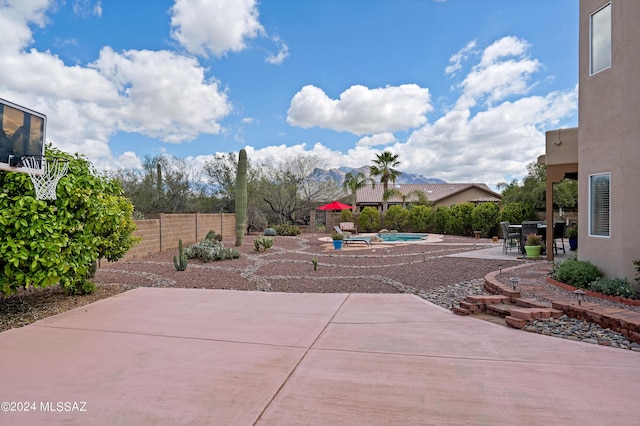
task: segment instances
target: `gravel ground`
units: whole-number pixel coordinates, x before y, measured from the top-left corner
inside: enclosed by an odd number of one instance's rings
[[[29,324],[42,318],[60,313],[140,286],[224,289],[248,291],[307,292],[318,293],[412,293],[448,309],[452,309],[468,294],[483,294],[484,276],[501,265],[505,269],[523,263],[519,261],[445,257],[449,254],[481,248],[483,244],[467,238],[446,237],[443,245],[408,244],[378,245],[350,244],[340,251],[334,251],[331,242],[320,241],[321,234],[306,234],[296,237],[274,237],[274,246],[265,253],[253,252],[253,236],[247,236],[242,247],[236,248],[241,254],[240,259],[206,263],[191,259],[187,271],[177,272],[172,262],[177,249],[137,259],[100,265],[95,277],[96,293],[83,296],[66,296],[58,286],[38,291],[30,289],[0,301],[0,331]],[[612,342],[611,346],[633,349],[624,337],[566,317],[555,323],[531,324],[527,331],[601,344],[603,339]],[[526,276],[528,269],[541,268],[538,263],[503,274],[499,278],[507,284],[512,276]],[[541,279],[538,283],[556,294],[568,294],[565,290],[552,285]],[[598,303],[610,306],[622,306],[612,301],[593,299]],[[314,270],[312,259],[318,260],[318,269]],[[640,307],[629,307],[624,305],[625,309],[640,311]],[[222,241],[227,246],[233,246],[233,241]]]
[[[350,244],[340,251],[334,251],[332,243],[318,240],[329,234],[306,234],[296,237],[274,237],[274,246],[265,253],[253,252],[253,236],[247,236],[242,247],[236,248],[242,254],[240,259],[206,263],[191,259],[187,271],[177,272],[172,262],[177,249],[128,261],[101,264],[95,276],[96,293],[83,296],[66,296],[58,286],[42,289],[30,289],[0,300],[0,331],[29,324],[42,318],[60,313],[140,286],[224,289],[259,291],[336,293],[395,293],[408,292],[416,294],[470,280],[483,278],[488,272],[496,270],[499,263],[507,267],[520,263],[491,260],[444,257],[448,254],[474,249],[470,239],[453,237],[446,242],[460,242],[460,245],[391,244],[376,244],[372,247],[356,243]],[[318,270],[314,271],[312,259],[318,259]],[[225,241],[225,246],[233,246],[233,240]]]

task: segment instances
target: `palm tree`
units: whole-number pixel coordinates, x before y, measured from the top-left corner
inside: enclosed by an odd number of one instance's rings
[[[356,198],[357,190],[364,187],[370,183],[375,184],[373,178],[367,177],[364,173],[357,171],[359,172],[353,171],[345,174],[344,181],[342,187],[345,192],[349,192],[351,195],[351,200],[352,210],[354,214],[356,210]]]
[[[380,154],[376,154],[377,159],[373,160],[374,165],[370,166],[370,176],[375,177],[379,177],[383,187],[383,194],[387,194],[389,182],[394,183],[398,177],[403,173],[393,168],[399,165],[400,163],[397,159],[399,155],[394,155],[389,151],[385,151]],[[387,200],[383,200],[383,211],[387,211]]]

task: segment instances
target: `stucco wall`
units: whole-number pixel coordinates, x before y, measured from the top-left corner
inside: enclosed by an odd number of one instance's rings
[[[638,162],[640,151],[640,87],[637,80],[640,73],[640,57],[637,53],[637,47],[640,43],[640,1],[611,0],[612,26],[612,48],[611,67],[590,76],[590,15],[610,1],[604,0],[581,0],[580,5],[579,116],[578,138],[579,180],[579,258],[594,263],[610,277],[626,277],[632,281],[635,276],[633,260],[640,257],[640,228],[637,224],[640,210],[640,168]],[[589,236],[589,176],[596,173],[611,173],[610,237]]]

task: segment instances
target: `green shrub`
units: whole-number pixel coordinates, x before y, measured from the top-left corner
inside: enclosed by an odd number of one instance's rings
[[[635,259],[633,262],[636,268],[636,272],[637,272],[635,280],[640,283],[640,259]]]
[[[472,225],[474,231],[481,231],[482,235],[489,236],[490,231],[498,224],[499,208],[494,202],[485,202],[475,206],[471,213]]]
[[[421,205],[417,205],[412,208],[409,212],[410,215],[409,220],[410,223],[415,230],[419,232],[426,232],[429,228],[431,224],[433,216],[433,209],[430,207]]]
[[[520,202],[513,202],[503,206],[500,212],[498,222],[506,221],[512,223],[521,223],[528,220],[535,220],[537,219],[535,211],[532,205],[527,204]]]
[[[29,176],[23,173],[0,173],[0,235],[0,292],[7,295],[28,287],[43,288],[60,283],[65,292],[73,294],[84,293],[90,286],[86,280],[97,259],[102,257],[112,262],[119,259],[140,239],[134,237],[133,204],[125,197],[118,181],[96,173],[89,161],[79,155],[71,156],[47,144],[46,154],[69,159],[68,173],[57,182],[57,199],[51,201],[37,200]]]
[[[596,278],[589,286],[590,290],[602,293],[608,295],[617,296],[632,299],[637,299],[638,295],[635,289],[631,287],[626,279],[614,278],[615,279]]]
[[[592,281],[603,276],[602,272],[594,265],[587,261],[571,260],[567,260],[563,262],[555,265],[552,271],[552,277],[561,282],[580,288],[587,288]]]
[[[216,261],[231,259],[236,259],[240,257],[239,252],[234,249],[225,247],[223,244],[215,240],[205,240],[191,245],[184,249],[184,253],[188,259],[199,258],[205,262]]]
[[[404,230],[409,223],[410,215],[408,210],[399,205],[393,205],[387,209],[384,215],[384,223],[386,228],[391,229],[400,230],[400,231]]]
[[[300,230],[297,226],[290,224],[282,224],[280,225],[276,225],[272,228],[276,231],[277,235],[284,236],[295,236],[300,234]]]
[[[275,229],[271,228],[265,228],[264,233],[265,236],[274,236],[278,235]]]
[[[473,226],[471,214],[474,208],[474,205],[470,203],[464,203],[451,206],[449,209],[449,213],[446,224],[446,233],[453,235],[471,235],[473,231]]]
[[[347,209],[346,210],[342,210],[340,216],[340,221],[343,222],[352,222],[353,220],[353,214],[351,210]]]
[[[378,231],[380,228],[380,212],[374,207],[368,206],[363,209],[358,218],[358,227],[360,231],[367,232]]]
[[[436,206],[433,212],[432,217],[432,224],[433,232],[443,234],[447,232],[447,223],[449,220],[450,208],[446,206]]]

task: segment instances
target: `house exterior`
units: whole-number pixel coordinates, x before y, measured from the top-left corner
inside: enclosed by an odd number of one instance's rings
[[[421,191],[434,206],[448,206],[470,202],[474,203],[491,202],[500,202],[501,195],[491,190],[486,184],[480,183],[437,183],[435,184],[392,184],[388,187],[396,189],[406,196],[404,198],[397,195],[390,197],[388,201],[388,206],[406,204],[417,201],[417,197],[411,193],[417,191]],[[383,186],[377,183],[375,186],[369,185],[358,190],[356,194],[356,202],[357,210],[361,212],[364,207],[371,206],[382,210],[383,202]]]
[[[597,266],[610,278],[628,278],[632,283],[636,273],[633,261],[640,257],[640,168],[640,56],[638,48],[640,44],[640,1],[618,0],[581,0],[579,12],[580,25],[579,44],[579,115],[578,128],[546,132],[547,190],[547,221],[552,215],[550,188],[564,176],[577,177],[579,197],[578,232],[578,247],[579,259],[589,261]]]

